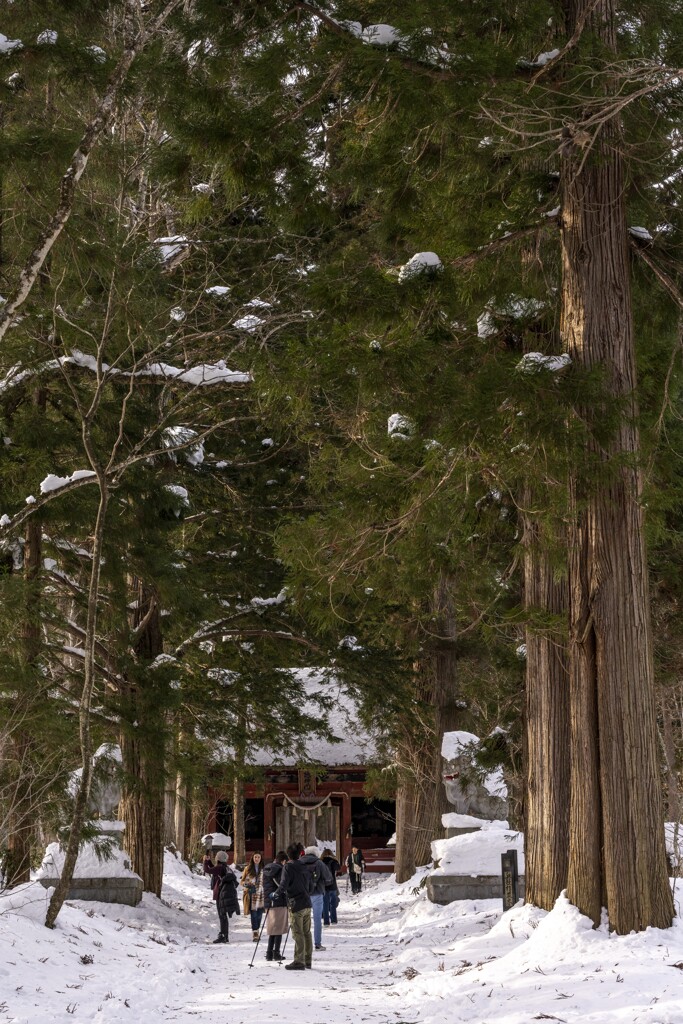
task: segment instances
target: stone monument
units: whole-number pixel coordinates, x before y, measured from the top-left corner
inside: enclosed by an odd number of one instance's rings
[[[523,837],[507,827],[507,789],[500,769],[478,779],[472,769],[472,754],[480,741],[474,734],[463,732],[445,733],[442,747],[444,788],[454,811],[441,816],[447,838],[432,842],[434,869],[427,879],[427,895],[433,903],[446,904],[456,900],[502,898],[501,854],[515,846],[523,866]],[[517,895],[524,897],[524,875],[520,873],[517,880]]]

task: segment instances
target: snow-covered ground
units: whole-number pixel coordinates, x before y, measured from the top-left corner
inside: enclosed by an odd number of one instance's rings
[[[213,947],[217,921],[207,881],[167,854],[163,900],[146,895],[138,908],[79,902],[66,904],[52,933],[43,927],[46,894],[35,884],[0,897],[0,1024],[109,1024],[123,1022],[194,1024],[199,1021],[259,1024],[276,1021],[298,1024],[440,1024],[528,1024],[535,1019],[587,1024],[683,1024],[683,924],[678,918],[673,929],[615,938],[604,927],[596,931],[563,899],[550,915],[522,906],[502,915],[499,901],[459,902],[442,908],[428,903],[419,875],[401,887],[388,876],[368,876],[360,898],[347,895],[343,879],[338,925],[324,928],[325,951],[314,954],[314,970],[288,973],[280,966],[265,962],[263,945],[258,949],[253,970],[248,967],[254,950],[248,923],[243,917],[231,920],[230,945]]]

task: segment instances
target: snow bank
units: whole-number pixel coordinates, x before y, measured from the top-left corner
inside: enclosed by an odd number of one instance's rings
[[[78,856],[74,876],[78,878],[137,878],[136,873],[131,870],[128,856],[121,850],[115,847],[105,854],[100,843],[88,842],[83,844]],[[58,843],[52,843],[48,845],[40,867],[36,874],[36,878],[60,878],[64,865],[65,851],[61,849]]]
[[[550,913],[520,905],[503,915],[500,899],[459,901],[443,907],[429,903],[423,886],[424,868],[401,886],[390,876],[366,875],[361,897],[351,896],[342,881],[338,925],[324,930],[325,951],[314,952],[313,973],[286,972],[264,961],[262,944],[249,971],[254,950],[249,919],[241,915],[230,920],[230,946],[212,946],[218,923],[207,877],[193,874],[177,855],[165,854],[163,900],[146,893],[138,907],[67,901],[52,932],[42,925],[49,895],[35,883],[0,896],[0,1002],[6,1018],[20,1024],[87,1022],[102,1024],[129,1022],[194,1024],[197,1020],[251,1022],[294,1018],[303,1024],[393,1020],[437,1024],[525,1024],[537,1020],[558,1020],[573,1024],[681,1024],[681,966],[683,962],[683,919],[677,918],[671,928],[621,936],[611,935],[605,923],[597,929],[561,896]]]
[[[501,854],[510,849],[515,849],[518,853],[518,867],[521,874],[524,870],[524,838],[522,833],[511,831],[505,821],[488,821],[480,820],[481,831],[434,841],[431,845],[433,859],[440,863],[435,873],[444,874],[496,875],[501,873]]]

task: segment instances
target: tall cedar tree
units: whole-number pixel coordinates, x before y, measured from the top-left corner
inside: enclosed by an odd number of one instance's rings
[[[629,277],[623,130],[640,143],[636,120],[612,102],[617,86],[635,92],[636,80],[625,78],[632,55],[650,60],[651,92],[666,91],[666,75],[656,78],[663,43],[674,53],[672,36],[624,19],[623,30],[610,6],[567,9],[566,31],[553,25],[551,7],[518,10],[453,11],[449,4],[424,5],[417,11],[381,10],[397,27],[368,26],[369,5],[346,4],[317,10],[318,21],[305,22],[298,39],[305,47],[315,33],[317,49],[300,58],[297,103],[306,112],[328,89],[332,99],[317,120],[311,115],[311,156],[335,226],[336,264],[325,251],[326,270],[312,276],[311,290],[329,318],[337,301],[343,353],[328,329],[307,365],[326,382],[319,391],[322,408],[339,407],[337,418],[377,458],[377,433],[367,442],[371,413],[365,403],[346,403],[342,376],[362,377],[369,353],[391,350],[401,331],[414,363],[396,391],[403,415],[413,413],[418,435],[427,416],[424,382],[429,381],[432,419],[442,389],[448,402],[457,394],[446,374],[421,374],[414,327],[427,324],[430,305],[397,319],[397,290],[385,287],[386,276],[417,249],[437,249],[445,266],[472,272],[441,276],[437,292],[450,338],[480,310],[478,332],[490,361],[492,344],[511,346],[494,324],[507,305],[513,320],[532,299],[561,314],[560,333],[574,364],[559,408],[546,410],[545,444],[560,466],[564,420],[569,419],[570,534],[569,539],[572,839],[569,855],[570,886],[579,906],[595,919],[603,881],[612,924],[620,931],[670,922],[671,904],[666,882],[655,743],[646,564],[643,543],[635,367]],[[562,884],[568,835],[566,825],[542,838],[546,810],[530,816],[531,857],[540,856],[554,876],[541,898],[550,901]],[[543,726],[530,721],[532,778],[545,789],[542,807],[566,806],[566,782],[554,793],[555,779],[567,779],[566,767],[541,771]],[[648,189],[671,163],[665,145],[672,121],[648,95],[636,114],[658,111],[658,163]],[[490,462],[478,469],[513,484],[508,456],[492,433],[485,435]],[[532,268],[522,239],[552,235],[554,222],[560,225],[562,266],[561,291],[557,246],[549,258],[541,242]],[[546,714],[547,698],[535,699],[544,659],[532,658],[527,678],[529,714]],[[523,54],[538,52],[546,24],[567,50],[522,61]],[[566,713],[554,705],[548,709],[557,729],[550,756],[563,757]],[[478,424],[450,418],[458,441],[483,435],[481,406]],[[498,138],[482,134],[482,122],[470,116],[477,106],[486,109]],[[561,209],[548,214],[558,168]],[[554,76],[567,83],[546,112],[551,89]],[[582,432],[589,442],[589,474],[580,453]],[[628,842],[612,842],[626,819],[630,824]],[[584,78],[571,76],[587,59],[592,71]],[[562,608],[552,603],[540,611],[561,616]],[[480,397],[488,382],[480,373],[475,390]],[[529,600],[545,599],[527,582]],[[615,880],[624,873],[630,882],[619,889]],[[507,394],[508,408],[522,400]],[[409,281],[403,295],[417,295]],[[305,339],[315,344],[315,325]],[[291,122],[307,117],[292,110]],[[607,294],[622,304],[611,309]],[[636,617],[622,623],[622,610]]]

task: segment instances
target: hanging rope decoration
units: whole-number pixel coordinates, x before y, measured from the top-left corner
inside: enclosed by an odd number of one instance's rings
[[[292,806],[292,816],[295,817],[299,816],[299,813],[303,812],[304,820],[308,820],[312,812],[315,812],[316,817],[320,816],[324,807],[332,808],[332,802],[330,796],[328,796],[317,804],[313,805],[303,805],[298,803],[288,796],[285,796],[283,800],[283,807]]]

